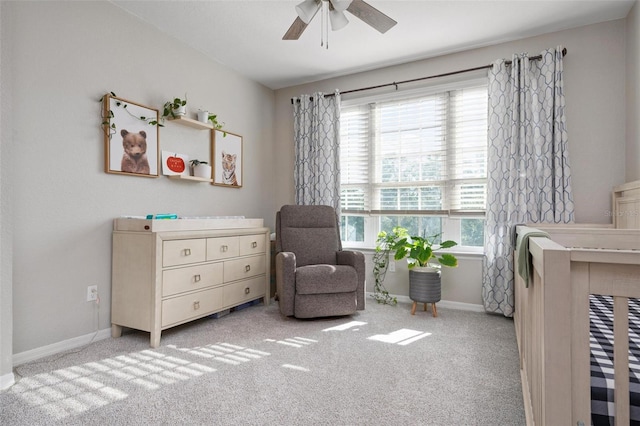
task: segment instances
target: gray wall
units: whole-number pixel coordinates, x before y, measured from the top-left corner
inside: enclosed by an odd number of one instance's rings
[[[627,35],[626,39],[627,69],[626,74],[627,96],[626,127],[627,133],[626,162],[626,181],[640,180],[640,65],[640,3],[636,2],[633,8],[627,17]]]
[[[537,54],[547,48],[562,45],[569,50],[564,62],[567,123],[577,221],[584,223],[610,223],[610,218],[605,214],[610,208],[610,192],[612,187],[625,182],[625,73],[626,69],[625,32],[625,19],[602,23],[448,55],[283,89],[276,91],[276,150],[279,154],[275,159],[275,166],[280,172],[275,178],[276,187],[283,189],[276,194],[277,204],[293,202],[293,129],[290,97],[318,91],[331,92],[336,89],[347,90],[438,74],[488,64],[499,58],[510,58],[513,53],[522,52]],[[462,258],[458,270],[443,270],[444,298],[464,303],[481,303],[481,258],[470,256]],[[408,296],[408,282],[406,278],[406,266],[401,265],[395,273],[389,273],[386,282],[389,292]],[[371,292],[373,284],[370,278],[367,289]],[[355,95],[344,95],[344,100]],[[363,92],[368,95],[376,92]]]
[[[2,160],[14,163],[14,173],[3,167],[0,172],[3,184],[7,178],[13,187],[13,353],[19,353],[110,328],[111,227],[113,218],[123,215],[145,215],[149,213],[174,212],[189,216],[218,215],[241,215],[264,218],[267,225],[274,222],[272,195],[273,179],[272,155],[274,114],[274,94],[272,90],[245,78],[164,35],[108,2],[2,2],[3,56],[5,43],[13,48],[4,64],[10,63],[11,77],[2,76],[3,82],[13,89],[12,118],[9,131],[2,134]],[[207,107],[226,123],[225,129],[244,136],[244,187],[240,189],[223,188],[206,184],[171,180],[165,177],[152,179],[105,173],[99,98],[109,90],[131,101],[158,108],[169,98],[186,94],[193,115],[199,106]],[[160,131],[160,148],[201,157],[209,155],[209,132],[189,129],[168,122]],[[101,302],[96,323],[97,307],[85,301],[87,285],[98,285]],[[3,344],[11,344],[11,333],[0,335]],[[4,149],[8,145],[12,146],[11,159],[5,159]],[[4,319],[5,295],[3,291],[1,300]],[[3,255],[5,235],[3,226]]]

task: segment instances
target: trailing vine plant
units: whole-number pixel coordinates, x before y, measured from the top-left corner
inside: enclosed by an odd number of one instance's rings
[[[131,111],[127,109],[128,103],[118,98],[114,92],[111,92],[102,96],[99,100],[100,104],[105,104],[105,98],[110,97],[114,98],[116,107],[120,107],[133,117],[150,125],[155,125],[163,127],[163,124],[158,122],[157,118],[141,116],[131,113]],[[110,139],[113,134],[117,133],[117,129],[115,123],[111,121],[114,117],[114,111],[108,107],[111,105],[104,105],[103,109],[101,126]]]
[[[222,129],[224,123],[219,123],[216,114],[209,114],[208,117],[208,121],[210,121],[213,126],[213,128],[217,130]]]
[[[221,130],[225,123],[219,123],[217,119],[217,115],[213,114],[209,114],[208,117],[208,121],[210,121],[213,126],[214,130]],[[226,131],[222,130],[223,136],[224,137],[228,136],[227,135]]]
[[[379,304],[397,305],[397,298],[390,295],[383,283],[389,266],[390,253],[395,242],[394,234],[388,234],[384,231],[379,233],[376,243],[376,247],[373,258],[374,292],[372,296]]]

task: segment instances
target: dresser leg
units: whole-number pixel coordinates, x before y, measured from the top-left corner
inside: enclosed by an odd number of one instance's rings
[[[114,339],[115,338],[121,337],[122,331],[122,326],[116,324],[112,324],[111,331],[111,335]]]
[[[153,348],[157,348],[160,344],[161,332],[159,331],[151,331],[150,346]]]

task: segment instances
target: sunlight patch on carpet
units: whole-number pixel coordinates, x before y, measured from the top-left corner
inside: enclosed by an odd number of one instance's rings
[[[258,355],[265,356],[269,356],[270,354],[270,353],[254,349],[246,349],[242,352],[247,352]]]
[[[425,333],[425,332],[408,329],[401,329],[390,333],[382,335],[375,335],[368,338],[369,340],[373,340],[388,343],[402,345],[407,345],[425,337],[431,335],[431,333]]]
[[[368,324],[365,322],[356,321],[352,321],[347,323],[329,328],[322,330],[323,331],[342,331],[346,330],[350,328],[356,327]]]
[[[40,409],[54,420],[62,420],[68,417],[84,413],[126,398],[129,394],[105,383],[113,382],[113,377],[146,390],[155,390],[161,387],[216,371],[215,369],[177,357],[167,355],[149,350],[118,356],[23,378],[11,388],[10,392],[14,392],[29,405]]]
[[[299,348],[309,345],[313,343],[317,343],[317,341],[312,339],[305,338],[299,337],[292,338],[286,338],[283,340],[268,339],[264,339],[265,342],[276,343],[288,346]]]
[[[190,354],[195,356],[212,359],[230,365],[238,365],[247,362],[265,357],[270,355],[270,353],[240,346],[222,342],[217,344],[210,344],[202,347],[186,348],[179,348],[174,345],[168,345],[169,348]]]
[[[282,367],[298,371],[309,372],[310,370],[304,367],[294,365],[290,364],[283,364]]]

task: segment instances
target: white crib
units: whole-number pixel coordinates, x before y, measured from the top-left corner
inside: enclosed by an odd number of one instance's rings
[[[614,402],[615,425],[630,425],[629,362],[629,317],[628,304],[629,298],[640,298],[640,181],[616,187],[613,193],[613,227],[599,227],[532,225],[550,234],[550,238],[531,237],[529,247],[534,272],[527,288],[517,269],[515,276],[515,311],[514,318],[519,349],[524,402],[528,425],[592,425],[591,400],[590,295],[604,295],[613,297],[614,360],[613,373],[615,379]]]

